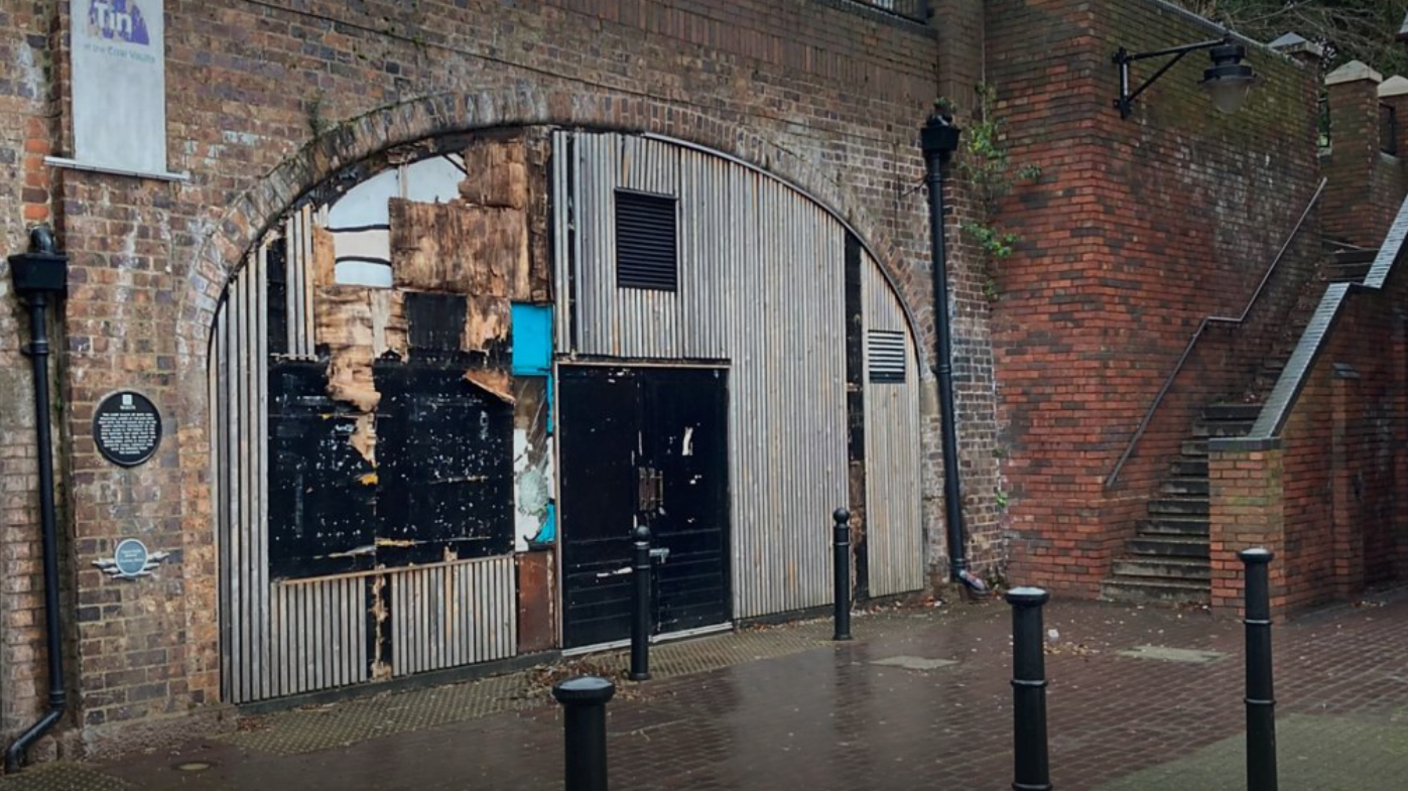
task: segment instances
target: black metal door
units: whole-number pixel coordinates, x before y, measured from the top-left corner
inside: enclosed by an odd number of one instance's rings
[[[631,532],[638,522],[651,526],[654,546],[669,553],[655,568],[655,632],[671,632],[723,623],[729,616],[726,374],[718,369],[563,366],[559,378],[562,542],[564,577],[564,643],[569,648],[619,640],[629,637],[631,597]]]

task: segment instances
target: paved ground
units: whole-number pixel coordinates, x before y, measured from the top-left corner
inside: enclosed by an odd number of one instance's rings
[[[608,710],[612,788],[621,791],[678,789],[886,791],[890,789],[1007,789],[1011,779],[1009,612],[1001,603],[856,618],[854,643],[830,644],[828,622],[704,639],[656,649],[657,680],[623,688]],[[40,767],[0,780],[0,791],[147,789],[151,791],[377,789],[480,791],[561,788],[561,721],[544,688],[555,676],[541,670],[469,684],[364,699],[257,718],[231,736],[194,741],[178,749],[99,764]],[[1047,626],[1059,633],[1048,645],[1052,780],[1061,791],[1214,791],[1242,789],[1241,624],[1188,612],[1057,602],[1047,608]],[[1282,791],[1401,790],[1408,775],[1408,596],[1390,601],[1310,615],[1275,630]],[[611,673],[623,661],[619,656],[588,659],[585,666]],[[193,760],[213,765],[196,773],[174,767]]]

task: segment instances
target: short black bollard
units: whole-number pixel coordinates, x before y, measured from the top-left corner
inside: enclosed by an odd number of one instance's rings
[[[1042,606],[1049,600],[1049,593],[1041,588],[1020,587],[1008,591],[1006,599],[1013,609],[1013,635],[1014,669],[1012,684],[1014,691],[1014,791],[1050,791],[1047,729]]]
[[[1253,548],[1238,553],[1245,567],[1245,626],[1246,678],[1245,697],[1247,724],[1247,786],[1250,791],[1276,791],[1278,785],[1275,732],[1269,577],[1269,564],[1275,555],[1265,548]]]
[[[555,684],[552,694],[564,708],[565,756],[565,791],[608,791],[606,736],[606,703],[614,696],[615,686],[605,679],[593,676],[580,676]]]
[[[649,667],[649,643],[651,627],[651,590],[653,573],[649,529],[644,525],[638,525],[634,532],[634,547],[635,557],[633,570],[634,582],[633,613],[631,635],[631,653],[629,679],[633,681],[643,681],[651,678]]]
[[[839,508],[833,513],[834,525],[834,579],[835,583],[834,616],[834,641],[848,641],[853,639],[850,630],[850,607],[851,603],[850,584],[850,541],[849,512],[844,508]]]

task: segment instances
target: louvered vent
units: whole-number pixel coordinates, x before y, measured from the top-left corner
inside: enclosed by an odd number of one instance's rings
[[[898,331],[878,330],[870,330],[868,334],[869,380],[873,383],[903,383],[906,377],[906,348],[904,334]]]
[[[671,291],[677,291],[678,276],[676,240],[676,200],[670,197],[619,190],[615,193],[616,205],[617,287]]]

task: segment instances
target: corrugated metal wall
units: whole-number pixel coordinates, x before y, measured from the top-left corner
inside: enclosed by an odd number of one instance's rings
[[[220,563],[222,688],[224,701],[243,703],[401,675],[511,657],[516,653],[517,618],[515,566],[512,555],[308,579],[270,580],[269,569],[267,476],[268,472],[268,246],[259,247],[229,287],[214,328],[209,382],[212,485]],[[313,356],[311,228],[319,214],[306,207],[294,210],[285,225],[289,356]],[[390,658],[375,655],[376,629],[382,629]]]
[[[920,374],[915,343],[908,330],[902,306],[875,261],[866,254],[862,274],[863,323],[867,334],[874,329],[901,333],[905,341],[904,382],[870,382],[868,375],[865,392],[866,511],[870,593],[876,597],[918,590],[925,584],[920,495],[922,485],[919,404]],[[868,373],[871,361],[866,357],[865,366]]]
[[[660,140],[621,135],[561,132],[555,136],[555,193],[559,206],[571,206],[556,217],[558,238],[559,347],[581,355],[655,360],[727,360],[730,364],[730,478],[735,618],[821,606],[832,599],[828,515],[847,498],[845,367],[845,227],[808,197],[773,178],[725,158]],[[678,196],[679,288],[677,292],[619,289],[615,283],[614,194],[618,188]],[[913,553],[901,574],[886,573],[887,586],[908,586],[910,566],[923,563],[916,517],[913,531],[886,528],[888,554]],[[889,400],[873,410],[885,443],[867,450],[899,464],[908,453],[896,433],[918,425],[888,417]],[[912,455],[914,489],[885,470],[880,496],[907,498],[918,513],[917,450]],[[891,522],[905,518],[900,505],[884,511]],[[874,277],[883,285],[883,276],[871,260]],[[907,330],[901,312],[895,328]]]

